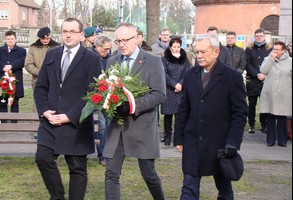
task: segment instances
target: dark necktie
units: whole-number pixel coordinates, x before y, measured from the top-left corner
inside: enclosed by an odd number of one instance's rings
[[[124,59],[125,63],[124,67],[128,69],[130,69],[130,61],[133,59],[131,57],[127,57]]]
[[[70,54],[71,52],[68,48],[66,51],[66,54],[63,61],[61,69],[62,73],[61,74],[61,80],[63,81],[67,71],[70,64]]]

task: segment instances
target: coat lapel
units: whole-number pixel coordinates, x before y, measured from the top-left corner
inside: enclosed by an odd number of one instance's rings
[[[79,62],[83,57],[85,53],[85,49],[81,44],[80,47],[75,56],[74,57],[74,58],[70,64],[63,82],[65,82],[68,77],[77,65]]]
[[[140,49],[140,51],[134,63],[133,64],[132,71],[130,72],[134,75],[137,74],[137,73],[140,69],[143,64],[144,64],[145,58],[145,53],[144,51]]]
[[[193,77],[192,81],[194,85],[195,83],[195,85],[198,90],[202,94],[203,91],[201,79],[201,72],[200,68],[201,70],[200,66],[195,66],[192,71],[192,72],[194,76],[191,77]]]
[[[54,59],[55,60],[55,64],[56,74],[57,79],[60,85],[61,81],[61,62],[63,51],[63,49],[65,48],[61,47],[55,52],[55,54],[54,58],[51,59]],[[54,62],[53,60],[51,61]]]

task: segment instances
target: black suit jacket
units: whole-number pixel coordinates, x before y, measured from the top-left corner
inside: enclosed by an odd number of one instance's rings
[[[187,70],[184,75],[183,88],[183,97],[176,116],[174,139],[174,145],[183,145],[183,172],[187,174],[203,176],[215,175],[221,173],[218,159],[217,158],[218,149],[224,148],[225,144],[233,145],[239,149],[242,141],[243,133],[247,115],[247,108],[245,88],[241,73],[227,66],[219,59],[215,67],[216,67],[205,89],[202,88],[201,70],[198,65],[193,68]]]
[[[63,47],[64,46],[48,50],[38,77],[34,93],[34,97],[39,115],[41,116],[41,120],[38,135],[38,144],[54,149],[56,154],[75,155],[86,155],[95,151],[94,144],[93,118],[90,115],[82,124],[78,124],[82,109],[85,105],[85,101],[81,98],[85,96],[89,88],[90,83],[93,82],[93,77],[98,77],[101,73],[101,62],[99,57],[91,51],[86,49],[81,45],[77,53],[71,63],[62,84],[61,81],[61,70],[60,68],[63,51]],[[52,126],[46,119],[42,117],[43,113],[48,110],[53,110],[60,114],[66,114],[71,122],[60,126]]]

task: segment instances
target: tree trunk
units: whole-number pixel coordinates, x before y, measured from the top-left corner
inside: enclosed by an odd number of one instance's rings
[[[159,35],[160,27],[160,0],[147,0],[146,3],[146,12],[147,30],[147,43],[150,45],[154,44],[156,41]]]

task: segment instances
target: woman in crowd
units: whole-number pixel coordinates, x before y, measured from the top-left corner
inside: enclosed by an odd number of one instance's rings
[[[168,46],[164,52],[164,57],[162,57],[162,61],[164,66],[166,78],[166,83],[167,89],[165,102],[161,106],[161,112],[164,116],[164,137],[162,140],[167,147],[171,144],[172,130],[173,130],[172,125],[173,116],[176,115],[181,99],[182,91],[183,75],[186,69],[190,67],[188,59],[185,50],[181,48],[182,44],[181,37],[177,36],[173,36],[170,41]]]
[[[268,113],[267,130],[267,146],[271,147],[275,145],[276,139],[279,146],[286,147],[287,145],[287,116],[292,116],[292,59],[286,49],[286,43],[279,41],[274,43],[273,49],[269,55],[265,59],[262,64],[260,68],[261,73],[265,74],[266,76],[260,98],[260,113]]]

